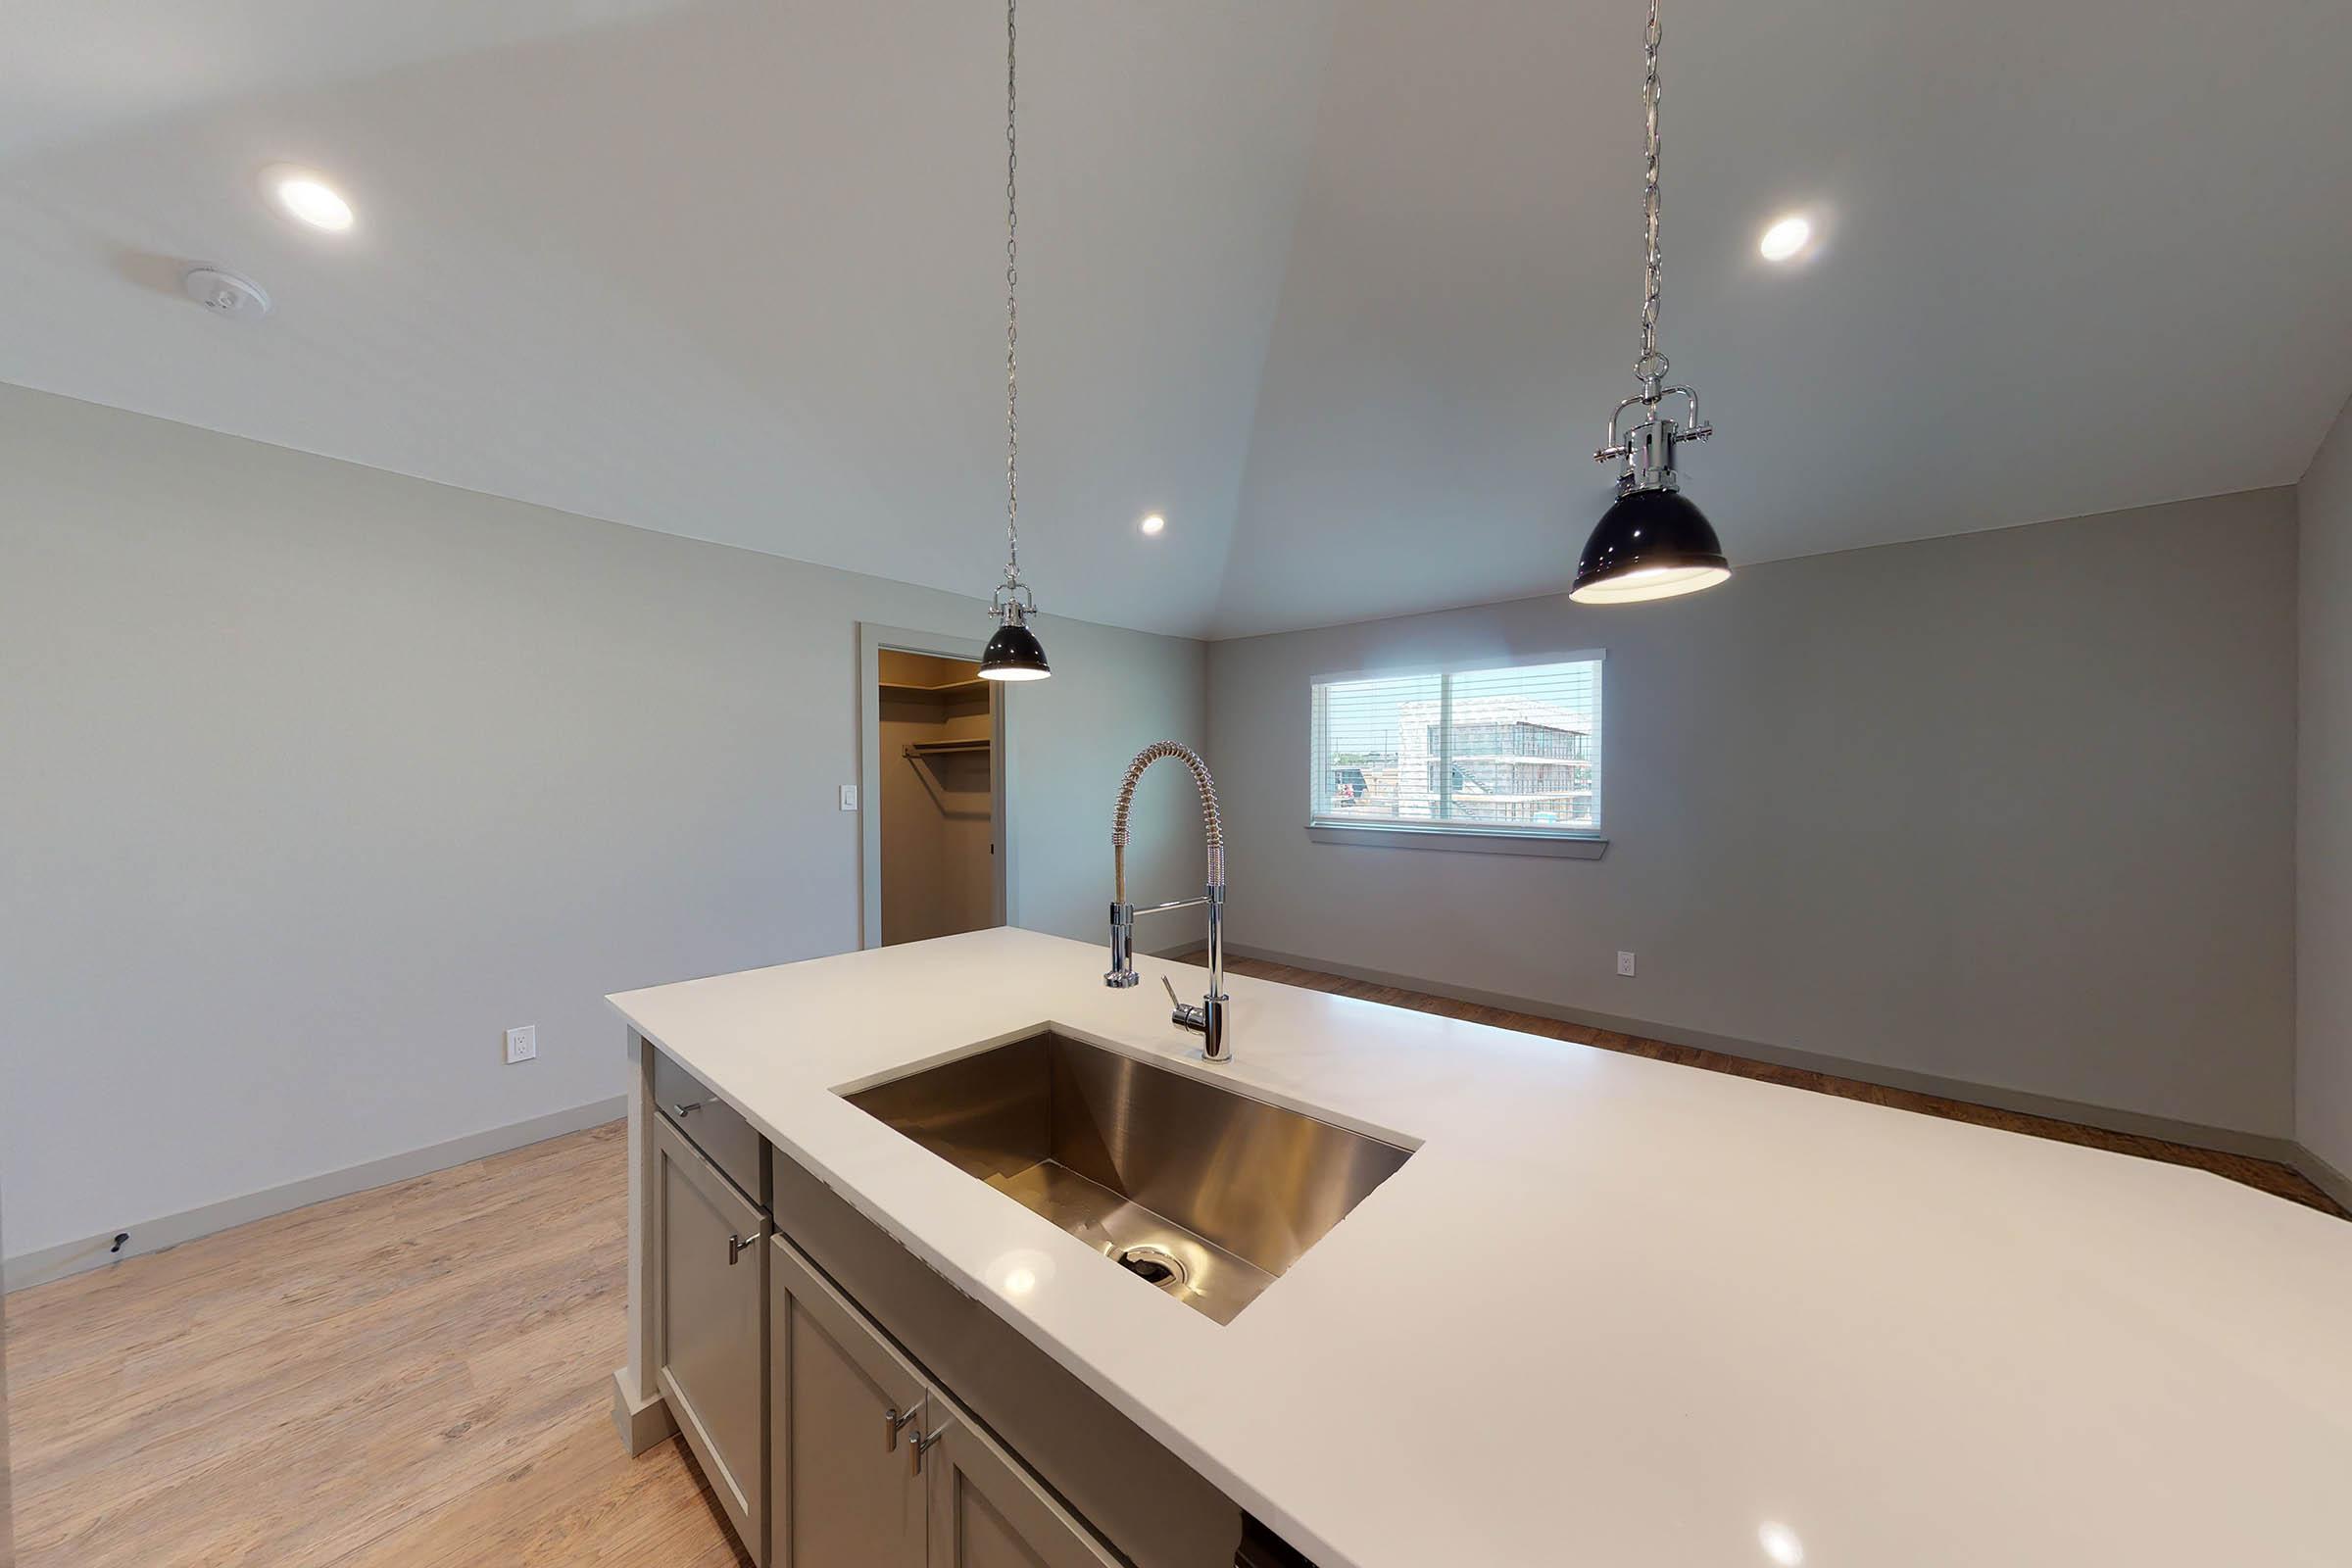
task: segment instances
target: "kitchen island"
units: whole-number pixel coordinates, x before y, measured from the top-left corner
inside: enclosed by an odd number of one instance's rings
[[[2352,1226],[2209,1174],[1244,978],[1230,979],[1235,1060],[1211,1067],[1169,1019],[1157,981],[1199,994],[1199,968],[1139,957],[1143,990],[1105,990],[1102,948],[1005,928],[627,993],[611,999],[638,1041],[673,1058],[798,1168],[1310,1560],[1327,1568],[1425,1568],[1441,1564],[2085,1564],[2343,1563],[2352,1545]],[[854,1104],[844,1095],[1049,1028],[1412,1152],[1230,1323],[1212,1321]],[[650,1194],[632,1190],[631,1363],[615,1375],[623,1433],[662,1429],[647,1315]],[[632,1141],[647,1149],[668,1114],[632,1074]]]

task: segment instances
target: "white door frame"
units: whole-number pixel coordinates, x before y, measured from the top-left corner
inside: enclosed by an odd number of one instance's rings
[[[883,649],[977,662],[985,648],[980,640],[944,633],[859,621],[858,625],[860,857],[860,946],[867,949],[881,946],[881,863],[879,654]],[[991,682],[991,830],[995,860],[992,916],[998,926],[1013,922],[1012,845],[1009,832],[1007,707],[1000,683]]]

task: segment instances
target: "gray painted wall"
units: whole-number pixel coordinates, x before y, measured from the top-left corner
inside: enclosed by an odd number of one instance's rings
[[[1235,943],[1706,1034],[2273,1137],[2290,1132],[2294,1074],[2295,496],[2282,489],[1761,565],[1693,600],[1596,610],[1545,598],[1211,645],[1210,753],[1226,813]],[[1308,683],[1315,675],[1466,658],[1515,659],[1604,647],[1606,858],[1595,861],[1315,845],[1306,838]],[[1619,948],[1639,954],[1638,979],[1613,974]],[[1713,504],[1736,537],[1736,497]]]
[[[12,387],[0,387],[0,1017],[6,1029],[0,1146],[8,1244],[22,1253],[619,1095],[623,1036],[600,997],[616,990],[854,948],[858,941],[858,817],[836,809],[836,786],[858,778],[858,620],[982,634],[976,601],[559,514]],[[1095,936],[1107,894],[1109,805],[1126,758],[1152,738],[1201,739],[1205,660],[1200,644],[1047,618],[1056,678],[1010,694],[1015,921]],[[1149,886],[1195,881],[1198,825],[1173,782],[1152,780],[1139,804]],[[499,1031],[538,1024],[540,1060],[503,1066]]]
[[[2340,1173],[2352,1176],[2352,404],[2347,405],[2299,487],[2301,571],[2297,928],[2297,1139]]]

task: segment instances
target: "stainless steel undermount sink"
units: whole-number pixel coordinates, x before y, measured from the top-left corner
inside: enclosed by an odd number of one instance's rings
[[[1410,1150],[1255,1100],[1201,1079],[1049,1031],[851,1093],[848,1102],[1082,1240],[1111,1260],[1220,1323],[1227,1323],[1409,1157]]]

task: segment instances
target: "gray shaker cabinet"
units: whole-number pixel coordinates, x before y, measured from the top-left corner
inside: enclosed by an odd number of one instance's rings
[[[927,1391],[922,1377],[779,1236],[769,1243],[771,1432],[769,1489],[773,1536],[769,1562],[779,1568],[921,1568],[925,1561],[925,1492],[916,1466]]]
[[[928,1476],[929,1568],[1118,1568],[1117,1560],[1099,1546],[1091,1533],[1058,1505],[1029,1472],[995,1444],[964,1412],[934,1391],[927,1416],[934,1430],[924,1463]]]
[[[1118,1568],[1086,1527],[1072,1517],[780,1235],[770,1242],[770,1568]]]
[[[666,1119],[652,1116],[651,1254],[654,1261],[651,1308],[658,1384],[687,1443],[756,1563],[765,1564],[764,1476],[767,1405],[764,1366],[767,1308],[764,1215]]]

